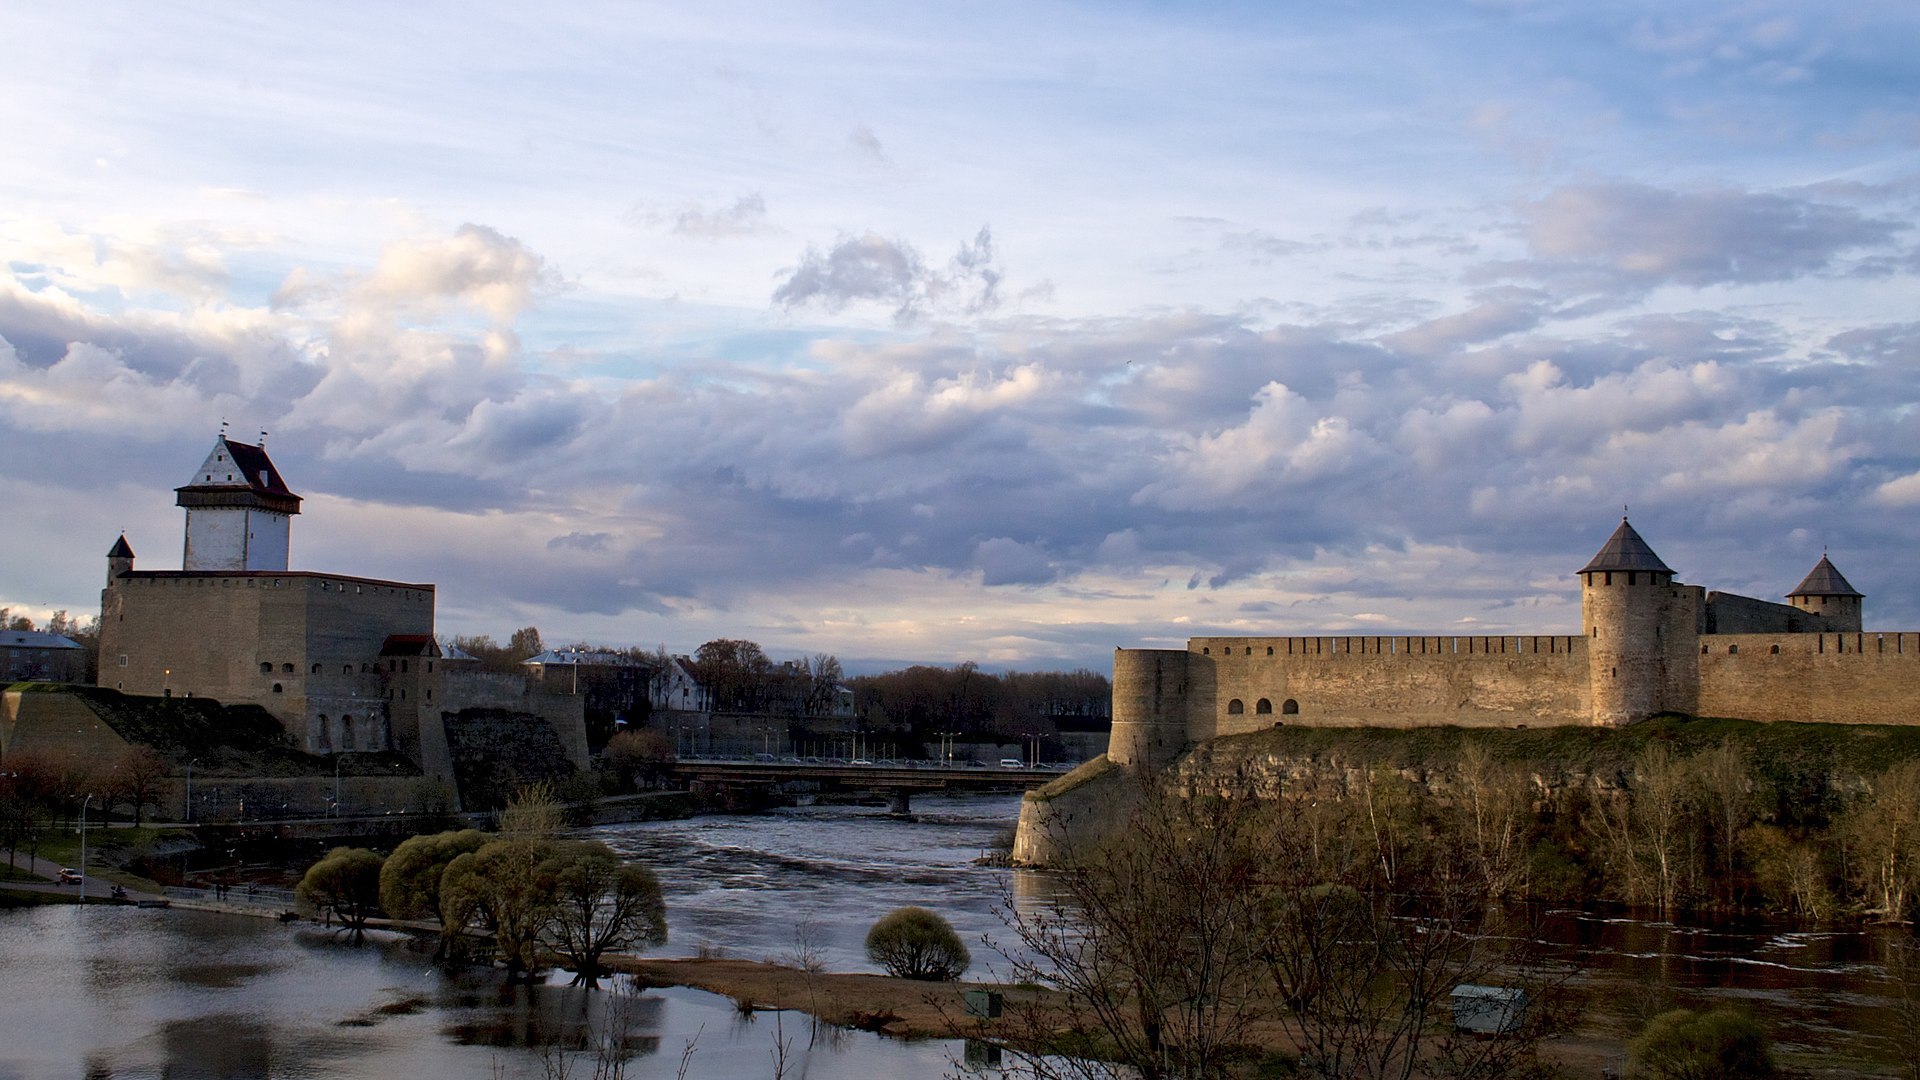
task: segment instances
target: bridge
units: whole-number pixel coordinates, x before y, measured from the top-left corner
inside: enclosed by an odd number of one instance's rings
[[[916,792],[1016,791],[1036,787],[1061,776],[1073,766],[1067,764],[1013,767],[958,766],[910,761],[827,761],[755,760],[682,757],[666,769],[668,775],[685,782],[721,786],[776,787],[787,783],[809,782],[828,790],[865,790],[887,795],[892,813],[910,813],[910,796]]]

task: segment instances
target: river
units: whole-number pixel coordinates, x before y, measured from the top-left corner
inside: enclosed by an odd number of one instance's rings
[[[775,1039],[791,1044],[786,1077],[941,1077],[962,1048],[947,1041],[903,1042],[857,1032],[814,1039],[805,1016],[765,1013],[743,1017],[728,1000],[686,989],[653,990],[628,999],[556,985],[506,988],[495,971],[444,971],[398,938],[377,936],[357,945],[321,928],[178,910],[59,906],[0,911],[0,1079],[159,1077],[533,1078],[551,1075],[541,1047],[605,1030],[608,1003],[627,1014],[636,1051],[630,1077],[674,1077],[691,1042],[686,1077],[772,1077]],[[973,862],[1013,822],[1018,800],[1010,796],[916,797],[914,821],[895,820],[872,808],[837,806],[602,827],[587,832],[657,869],[666,890],[671,939],[658,953],[786,960],[806,951],[835,971],[873,970],[861,946],[868,925],[892,907],[916,903],[943,912],[975,949],[970,978],[989,978],[1006,964],[977,941],[1010,938],[997,915],[1012,879]],[[1761,924],[1696,928],[1563,910],[1548,918],[1548,936],[1582,961],[1602,1026],[1626,1030],[1636,1014],[1664,1004],[1740,1003],[1765,1021],[1789,1053],[1830,1064],[1854,1057],[1887,1015],[1874,932],[1797,932]],[[575,1062],[574,1076],[589,1075],[592,1062]]]

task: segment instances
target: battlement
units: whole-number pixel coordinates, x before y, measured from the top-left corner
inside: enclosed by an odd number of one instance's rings
[[[1585,640],[1577,635],[1542,635],[1478,636],[1349,635],[1345,636],[1233,637],[1190,638],[1188,651],[1220,659],[1280,657],[1331,659],[1358,656],[1382,656],[1448,658],[1470,656],[1483,657],[1585,653]]]

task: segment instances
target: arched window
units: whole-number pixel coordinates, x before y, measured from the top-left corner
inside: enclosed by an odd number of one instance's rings
[[[1244,714],[1245,710],[1244,704],[1241,700],[1236,698],[1229,701],[1226,712],[1230,715],[1240,715]]]
[[[273,669],[271,662],[262,662],[260,665],[260,674],[271,674]]]
[[[282,664],[282,672],[286,674],[290,674],[294,672],[294,665],[290,662]]]
[[[1256,702],[1255,711],[1256,715],[1269,715],[1273,712],[1271,700],[1265,698],[1261,698]]]
[[[1780,646],[1776,644],[1771,646],[1770,650],[1770,654],[1774,655],[1778,655],[1780,651]]]
[[[314,663],[311,667],[310,674],[316,675],[320,674],[322,665],[318,663]]]
[[[283,693],[283,686],[279,683],[274,683],[271,688],[271,692],[276,694]]]
[[[349,751],[354,749],[354,718],[350,715],[342,715],[342,735],[338,749],[342,751]]]
[[[1267,646],[1266,651],[1266,655],[1270,656],[1274,655],[1274,646]]]
[[[1299,706],[1296,700],[1292,699],[1287,699],[1282,703],[1281,711],[1283,715],[1299,715]]]
[[[352,675],[354,671],[352,664],[343,664],[343,675]]]
[[[1708,654],[1709,646],[1703,644],[1700,649],[1700,653],[1704,655]]]
[[[1729,645],[1728,650],[1729,655],[1738,655],[1738,644],[1733,645]]]

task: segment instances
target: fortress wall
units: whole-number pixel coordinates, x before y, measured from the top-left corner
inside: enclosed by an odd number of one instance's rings
[[[180,573],[164,572],[131,574],[116,580],[103,597],[100,685],[135,694],[159,695],[170,689],[175,694],[211,697],[228,704],[258,703],[280,718],[295,739],[306,745],[319,704],[370,698],[369,708],[377,712],[382,687],[372,666],[387,635],[433,633],[433,588],[317,574]]]
[[[1660,684],[1655,704],[1657,711],[1664,711],[1696,714],[1699,697],[1699,669],[1694,656],[1700,626],[1705,620],[1705,589],[1691,585],[1676,585],[1672,595],[1661,611],[1655,636]]]
[[[1723,592],[1707,593],[1704,632],[1710,634],[1765,634],[1811,632],[1821,629],[1823,625],[1818,616],[1787,604],[1775,603]]]
[[[1510,726],[1526,724],[1583,724],[1589,722],[1587,641],[1568,635],[1480,636],[1395,636],[1250,638],[1194,638],[1188,647],[1198,663],[1211,669],[1216,688],[1211,700],[1195,700],[1191,733],[1195,740],[1267,728],[1279,723],[1396,726],[1439,724]],[[1241,712],[1231,711],[1234,700],[1241,702]],[[1262,698],[1272,711],[1260,712]]]
[[[1700,679],[1699,714],[1765,721],[1797,721],[1920,725],[1920,633],[1848,633],[1709,635],[1698,639]]]

